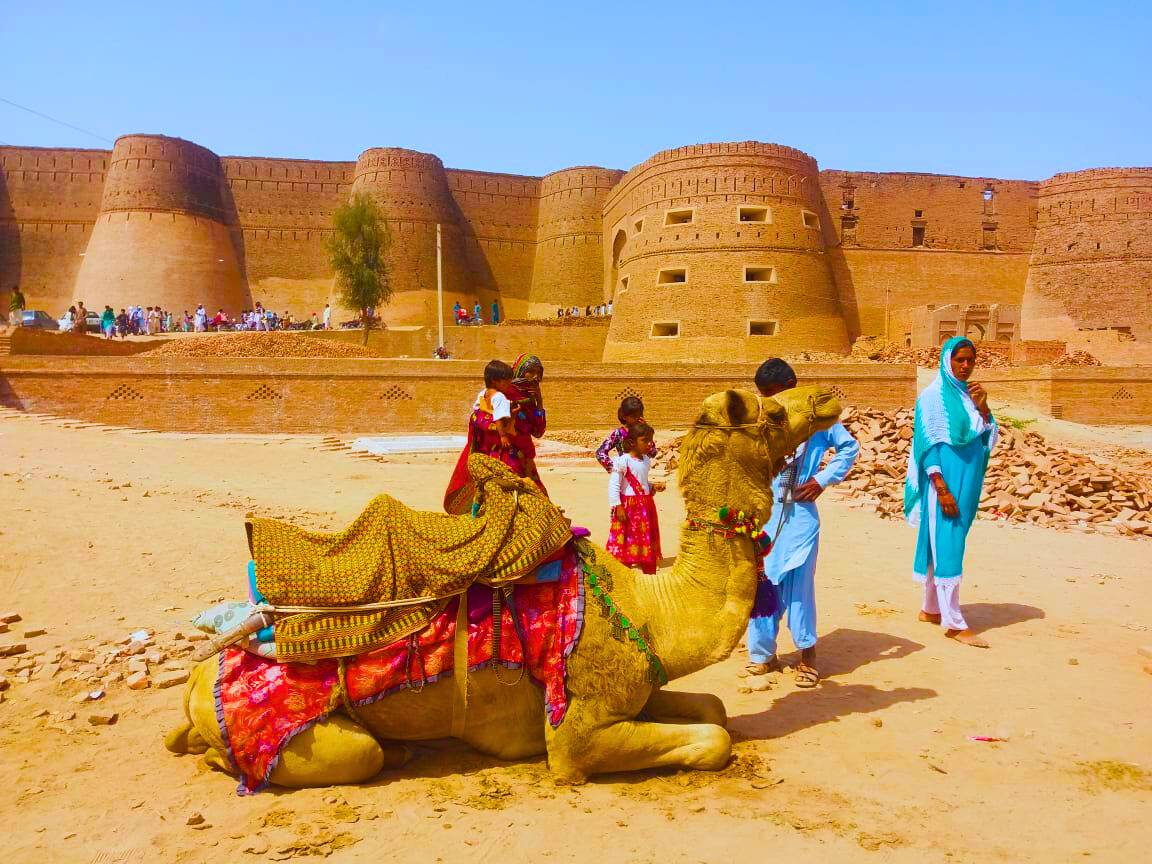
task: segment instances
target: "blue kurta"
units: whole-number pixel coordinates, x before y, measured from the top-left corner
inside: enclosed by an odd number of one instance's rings
[[[765,574],[777,586],[784,574],[802,565],[814,552],[818,538],[820,523],[816,502],[794,502],[782,504],[786,499],[780,474],[772,483],[775,504],[768,522],[764,527],[768,537],[774,539],[774,545],[764,560]],[[802,448],[801,461],[796,478],[796,487],[813,478],[824,488],[840,483],[854,464],[860,448],[858,443],[842,424],[838,423],[828,429],[814,433]],[[820,465],[828,449],[836,450],[827,465],[820,471]]]
[[[990,453],[993,429],[989,428],[964,445],[935,444],[926,454],[920,472],[920,487],[927,492],[919,522],[913,570],[918,580],[925,578],[931,563],[935,580],[956,579],[962,577],[966,538],[977,513]],[[939,470],[959,509],[959,516],[951,519],[943,514],[928,476],[935,469]]]
[[[816,503],[790,501],[782,474],[773,479],[774,509],[764,531],[775,541],[773,547],[764,560],[765,575],[778,589],[778,608],[772,616],[750,619],[747,634],[748,655],[751,662],[764,663],[775,655],[781,619],[786,612],[793,643],[801,650],[816,643],[816,612],[814,580],[819,540],[820,521]],[[859,451],[859,444],[842,424],[838,423],[828,429],[817,432],[797,451],[799,461],[793,488],[815,478],[824,489],[842,481],[854,463]],[[819,469],[824,455],[831,448],[835,450],[826,467]]]

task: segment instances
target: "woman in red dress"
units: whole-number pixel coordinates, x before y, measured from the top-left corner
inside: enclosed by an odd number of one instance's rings
[[[469,420],[467,441],[451,478],[444,502],[446,512],[457,515],[469,512],[475,500],[475,492],[466,466],[469,455],[479,452],[501,461],[519,476],[531,479],[547,495],[535,464],[536,449],[534,439],[542,437],[546,431],[546,416],[540,386],[543,376],[542,362],[534,355],[522,354],[511,368],[509,378],[494,378],[489,382],[489,371],[498,366],[509,371],[508,365],[493,360],[486,370],[486,387],[478,396]],[[511,419],[511,430],[500,433],[508,428],[501,420]]]

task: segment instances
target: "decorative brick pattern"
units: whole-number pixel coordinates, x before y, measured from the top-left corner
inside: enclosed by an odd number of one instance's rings
[[[119,384],[111,391],[107,397],[108,400],[143,400],[145,396],[129,384]]]

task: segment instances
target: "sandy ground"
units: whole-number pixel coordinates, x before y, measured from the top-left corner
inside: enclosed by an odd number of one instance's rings
[[[0,708],[0,800],[8,861],[143,862],[255,861],[331,853],[330,861],[691,862],[762,860],[941,862],[1144,861],[1152,835],[1152,681],[1135,649],[1152,642],[1152,543],[984,523],[974,527],[964,598],[969,619],[993,645],[987,652],[957,645],[915,619],[919,592],[909,576],[912,530],[848,506],[830,493],[822,502],[825,526],[819,574],[821,688],[801,692],[785,677],[769,692],[738,693],[741,654],[673,686],[719,693],[728,705],[736,756],[730,768],[718,774],[664,772],[611,776],[575,789],[554,787],[543,762],[500,764],[450,742],[420,749],[411,766],[366,786],[237,797],[233,779],[163,750],[161,738],[180,716],[180,689],[131,692],[116,684],[100,707],[121,715],[114,727],[33,717],[41,709],[67,711],[80,685],[39,678],[10,687]],[[49,632],[28,642],[41,653],[120,637],[137,628],[188,629],[187,618],[218,598],[241,595],[246,553],[242,517],[250,509],[324,528],[342,525],[375,493],[386,490],[414,506],[435,509],[450,469],[445,456],[392,457],[382,463],[322,449],[318,437],[188,436],[80,428],[0,417],[0,607]],[[545,482],[571,515],[602,539],[606,528],[605,475],[590,462],[557,457],[545,469]],[[681,506],[673,490],[661,502],[666,535],[674,537]],[[200,812],[210,827],[195,831],[185,823]],[[972,734],[1008,738],[1004,743],[972,742]]]

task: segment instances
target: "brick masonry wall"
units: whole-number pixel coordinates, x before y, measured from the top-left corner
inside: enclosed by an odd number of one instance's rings
[[[160,345],[160,340],[135,340],[129,341],[117,339],[110,340],[91,334],[81,337],[68,333],[45,332],[30,328],[21,327],[11,331],[10,347],[12,355],[65,356],[132,356]]]
[[[1122,368],[1061,368],[1052,370],[1052,401],[1050,413],[1074,422],[1110,424],[1152,424],[1152,366]]]
[[[1152,423],[1152,367],[1117,367],[1055,368],[1048,366],[1013,368],[986,368],[978,370],[978,378],[987,388],[993,409],[1001,401],[1034,408],[1055,417],[1075,422],[1103,425]]]
[[[828,256],[834,272],[849,333],[853,335],[889,335],[898,340],[905,331],[896,324],[901,309],[931,304],[956,303],[961,305],[1000,303],[1018,306],[1022,300],[1029,259],[1027,253],[985,253],[942,250],[878,250],[838,247],[829,250]]]
[[[499,295],[504,318],[527,317],[532,283],[539,204],[540,178],[487,172],[446,169],[447,180],[465,235],[469,282],[461,288],[466,292],[485,298],[485,318],[489,316],[492,297]]]
[[[635,361],[688,358],[713,361],[750,360],[772,354],[803,350],[839,351],[848,349],[847,333],[824,246],[819,182],[815,160],[800,151],[778,145],[747,142],[686,147],[661,153],[629,172],[612,192],[605,205],[605,242],[610,288],[615,294],[614,317],[604,358]],[[660,285],[661,270],[686,269],[686,282]],[[766,208],[763,222],[740,220],[740,206]],[[745,281],[745,267],[771,268],[769,280]],[[775,334],[749,337],[750,320],[775,326]],[[662,337],[658,328],[675,323],[679,335]],[[672,213],[691,210],[691,220],[678,225]]]
[[[527,314],[550,318],[558,307],[597,305],[605,300],[602,235],[602,212],[606,198],[623,175],[622,171],[586,166],[555,172],[543,178],[540,185],[539,224],[530,303]]]
[[[129,135],[116,140],[110,159],[99,213],[76,278],[74,294],[96,310],[106,303],[117,309],[135,304],[157,305],[177,311],[193,310],[201,303],[236,310],[252,305],[239,259],[239,238],[234,234],[235,214],[218,157],[209,150],[187,141],[161,136]]]
[[[1031,252],[1034,234],[1034,218],[1038,183],[1026,181],[924,174],[853,172],[827,170],[820,172],[820,182],[830,218],[827,223],[833,234],[829,246],[839,240],[844,246],[874,249],[912,249],[912,227],[923,226],[925,248],[976,252],[984,250],[986,227],[994,233],[995,248],[1007,252]],[[991,200],[984,200],[985,189],[992,192]]]
[[[58,358],[0,357],[0,402],[9,407],[137,428],[180,431],[374,434],[463,432],[472,401],[482,384],[483,361],[218,359],[212,361],[166,358]],[[616,408],[625,395],[640,395],[645,401],[648,419],[660,430],[689,425],[706,395],[734,386],[751,388],[754,364],[663,364],[659,366],[553,363],[544,358],[548,368],[544,391],[551,426],[556,429],[609,429],[614,425]],[[912,405],[915,397],[915,369],[910,366],[873,367],[850,365],[797,365],[802,381],[833,387],[846,403],[884,408]]]
[[[448,324],[445,329],[445,344],[454,360],[482,360],[501,359],[511,364],[520,353],[533,353],[550,363],[601,362],[608,330],[608,321],[585,326],[559,327],[537,325],[502,325],[498,327],[458,327]],[[368,346],[373,356],[425,359],[431,356],[436,346],[436,328],[423,327],[402,330],[372,331]],[[307,334],[314,338],[334,339],[362,345],[362,333],[357,331],[332,331]]]
[[[1041,184],[1036,238],[1022,311],[1022,332],[1028,338],[1068,339],[1080,328],[1128,327],[1142,341],[1152,340],[1152,168],[1127,169],[1098,169],[1057,175]]]
[[[394,148],[368,149],[356,163],[218,156],[191,142],[160,136],[121,137],[113,151],[0,147],[0,306],[14,283],[22,284],[31,306],[58,314],[80,296],[94,309],[104,302],[225,305],[231,313],[259,298],[275,309],[303,316],[332,300],[332,277],[323,245],[333,210],[355,186],[371,191],[384,205],[393,229],[396,299],[384,314],[390,322],[435,325],[434,223],[443,224],[447,303],[481,301],[485,314],[498,295],[506,318],[551,315],[556,305],[593,302],[616,293],[619,333],[610,340],[609,355],[619,359],[737,359],[780,351],[839,348],[858,335],[884,333],[886,310],[949,302],[1023,304],[1023,336],[1074,341],[1097,327],[1129,327],[1141,342],[1105,351],[1116,362],[1144,362],[1143,348],[1152,342],[1152,168],[1090,169],[1037,182],[924,174],[818,171],[814,160],[794,148],[756,142],[705,144],[662,151],[625,174],[606,169],[566,169],[541,178],[444,168],[437,157]],[[760,289],[731,284],[733,275],[750,257],[781,258],[776,284]],[[646,285],[660,266],[693,268],[695,284],[678,292]],[[663,212],[678,206],[696,206],[698,231],[663,231]],[[770,225],[733,224],[739,204],[772,206]],[[680,321],[679,340],[649,340],[652,320]],[[779,321],[778,336],[746,337],[749,319]],[[646,296],[618,294],[622,277]],[[816,213],[818,228],[803,226],[802,209]],[[924,229],[924,248],[912,249],[912,231]]]
[[[104,179],[110,152],[105,150],[2,147],[0,151],[0,304],[6,312],[9,293],[13,285],[20,284],[31,309],[42,309],[54,315],[60,315],[74,299],[73,288],[91,230],[99,211]]]

